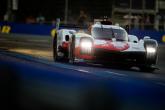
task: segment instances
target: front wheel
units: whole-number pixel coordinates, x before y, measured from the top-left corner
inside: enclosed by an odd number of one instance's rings
[[[148,40],[144,40],[144,46],[146,50],[146,63],[147,65],[151,65],[154,64],[154,66],[157,62],[158,56],[158,46],[157,41],[150,39],[146,39]]]
[[[75,51],[75,36],[73,34],[69,48],[69,63],[74,64],[75,62],[75,53],[74,55]]]
[[[74,64],[75,60],[74,51],[73,45],[75,44],[71,43],[70,45],[69,54],[69,63]]]

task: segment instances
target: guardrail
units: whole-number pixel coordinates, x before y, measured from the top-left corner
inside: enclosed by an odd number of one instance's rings
[[[165,32],[161,32],[152,30],[142,30],[132,29],[131,31],[130,29],[130,34],[136,35],[138,38],[143,38],[145,36],[149,36],[154,39],[158,41],[160,43],[165,43]]]
[[[43,24],[26,24],[14,23],[0,22],[0,31],[1,33],[5,33],[9,34],[10,33],[25,34],[38,35],[49,36],[54,34],[56,30],[55,26]],[[161,32],[152,30],[140,30],[132,29],[131,31],[130,29],[130,34],[134,34],[135,35],[139,37],[137,38],[143,38],[145,36],[150,36],[150,37],[155,39],[160,43],[165,43],[165,32]],[[68,28],[77,29],[79,28],[75,26],[71,26],[63,25],[59,28]]]

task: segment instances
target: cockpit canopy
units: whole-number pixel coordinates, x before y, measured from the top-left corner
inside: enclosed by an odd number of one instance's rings
[[[106,28],[102,27],[93,27],[91,31],[92,36],[96,39],[101,39],[112,40],[110,39],[114,38],[118,41],[128,41],[128,37],[127,33],[124,29],[120,28],[116,28],[110,27]]]

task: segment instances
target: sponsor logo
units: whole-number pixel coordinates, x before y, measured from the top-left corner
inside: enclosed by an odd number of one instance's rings
[[[56,33],[57,32],[55,28],[51,30],[51,36],[54,37]]]
[[[163,35],[162,40],[163,43],[165,43],[165,35]]]
[[[5,25],[0,27],[0,32],[3,33],[9,34],[11,31],[11,26]]]

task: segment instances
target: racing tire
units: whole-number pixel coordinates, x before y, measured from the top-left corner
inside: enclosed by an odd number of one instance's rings
[[[155,71],[156,69],[157,68],[153,68],[151,65],[147,65],[145,66],[141,66],[139,67],[141,72],[151,72],[151,73]]]
[[[58,61],[57,46],[57,35],[56,33],[53,39],[53,58],[55,62]]]
[[[75,62],[75,54],[74,56],[75,50],[75,36],[72,36],[72,38],[69,48],[69,63],[74,64]]]
[[[152,39],[146,39],[148,40],[144,40],[144,46],[146,50],[148,48],[146,47],[151,47],[156,48],[156,53],[155,54],[147,53],[146,51],[146,64],[150,65],[158,63],[157,62],[158,56],[157,52],[158,54],[157,50],[159,49],[157,49],[158,45],[156,41]]]

